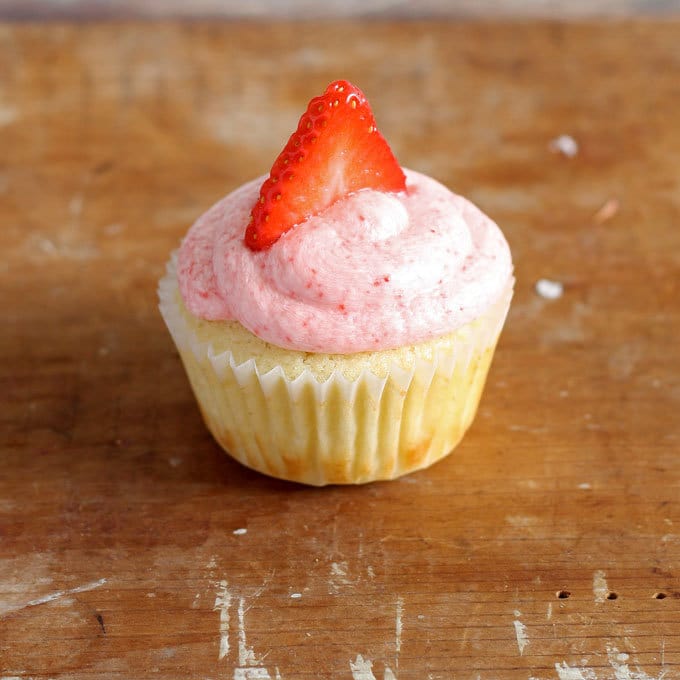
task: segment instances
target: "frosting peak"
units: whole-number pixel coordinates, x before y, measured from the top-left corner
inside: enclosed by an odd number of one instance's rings
[[[215,205],[193,225],[181,247],[178,270],[181,294],[188,309],[197,317],[212,320],[236,320],[260,338],[278,346],[310,352],[347,353],[390,348],[424,341],[453,331],[483,313],[500,295],[513,271],[508,246],[497,226],[466,199],[454,194],[433,179],[406,169],[407,191],[391,194],[368,189],[353,192],[282,236],[270,249],[254,253],[244,245],[242,234],[263,179],[244,185]]]

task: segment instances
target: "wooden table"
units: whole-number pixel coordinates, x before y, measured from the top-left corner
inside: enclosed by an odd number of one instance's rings
[[[447,679],[671,680],[680,676],[680,22],[636,22],[569,25],[553,23],[130,24],[2,27],[0,33],[0,305],[4,318],[0,342],[0,678],[27,678],[440,680]],[[384,133],[403,164],[431,174],[479,204],[503,226],[514,252],[518,282],[516,296],[475,425],[455,454],[429,470],[389,483],[347,488],[306,489],[251,473],[220,453],[202,423],[176,352],[157,312],[155,286],[169,254],[194,218],[228,190],[268,169],[308,100],[335,77],[347,77],[366,89]],[[534,290],[541,277],[562,282],[563,296],[547,300]],[[579,143],[571,159],[550,146],[562,134]]]

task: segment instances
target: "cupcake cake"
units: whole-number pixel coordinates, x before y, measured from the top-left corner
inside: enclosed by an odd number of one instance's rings
[[[359,483],[388,479],[428,466],[448,454],[460,441],[474,417],[495,347],[512,297],[513,277],[510,250],[499,228],[475,206],[427,176],[401,167],[378,129],[364,93],[346,81],[336,81],[311,102],[268,175],[245,184],[210,208],[190,229],[159,285],[160,309],[182,359],[206,424],[221,447],[244,465],[271,476],[313,485]]]

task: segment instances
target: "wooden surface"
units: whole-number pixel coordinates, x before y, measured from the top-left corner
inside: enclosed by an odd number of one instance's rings
[[[145,24],[0,27],[0,305],[5,320],[0,338],[0,678],[118,678],[410,680],[474,679],[649,680],[680,678],[680,424],[680,24],[436,24],[257,25]],[[157,312],[155,287],[167,257],[194,218],[229,189],[267,170],[310,97],[341,75],[359,83],[371,98],[380,126],[404,165],[430,173],[478,203],[502,225],[513,248],[519,285],[477,419],[458,451],[431,469],[394,482],[355,488],[306,489],[253,474],[224,456],[204,428],[173,345]],[[542,277],[564,283],[563,297],[548,301],[533,286]],[[570,134],[580,145],[573,159],[550,150],[550,141]]]

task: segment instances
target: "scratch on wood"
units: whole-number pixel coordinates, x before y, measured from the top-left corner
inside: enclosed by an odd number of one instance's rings
[[[352,674],[352,680],[376,680],[375,676],[372,671],[372,662],[366,658],[366,660],[360,655],[357,656],[354,662],[350,661],[349,663]]]
[[[226,657],[229,653],[229,623],[230,617],[229,612],[229,608],[231,604],[231,595],[228,590],[228,585],[226,580],[221,580],[216,595],[213,611],[219,611],[219,623],[220,641],[218,659],[220,660]]]
[[[596,603],[603,603],[606,601],[609,590],[606,578],[605,571],[599,570],[594,572],[593,577],[593,591]]]
[[[102,586],[108,581],[105,577],[97,581],[70,589],[61,591],[58,591],[30,601],[22,605],[10,608],[0,613],[1,615],[26,608],[37,606],[51,602],[70,595],[81,593],[93,590]]]
[[[239,666],[255,665],[256,662],[253,650],[248,647],[246,643],[246,634],[244,621],[245,603],[245,598],[239,598],[238,611],[238,650]]]
[[[272,680],[266,668],[235,668],[234,673],[233,680]],[[274,680],[279,680],[281,676],[277,674]]]
[[[617,648],[610,644],[607,644],[606,648],[609,663],[614,671],[616,680],[662,680],[665,674],[664,670],[661,671],[660,675],[654,678],[643,671],[638,667],[636,671],[632,671],[627,663],[630,658],[628,654],[619,652]]]
[[[533,517],[518,515],[511,516],[506,516],[505,520],[509,524],[514,527],[520,528],[524,528],[528,527],[537,523],[537,518]],[[521,430],[521,426],[515,426],[511,425],[509,428],[516,431]]]
[[[252,648],[247,645],[245,621],[245,615],[250,608],[246,606],[246,597],[239,597],[237,609],[238,625],[238,666],[233,671],[233,680],[273,680],[267,668],[261,665],[268,652],[257,659]],[[213,611],[218,611],[220,615],[220,639],[219,660],[228,656],[230,651],[229,631],[230,623],[230,609],[234,595],[229,590],[227,580],[221,580],[218,585]],[[257,598],[265,589],[274,575],[273,570],[261,586],[253,593],[252,598]],[[282,680],[278,667],[274,667],[274,680]]]
[[[206,566],[209,569],[214,569],[217,565],[216,560],[216,556],[212,555]]]
[[[526,626],[518,619],[513,621],[518,649],[521,656],[523,654],[524,650],[529,642]],[[518,611],[515,615],[519,615]]]
[[[264,579],[262,584],[255,589],[250,596],[252,600],[259,598],[261,594],[265,591],[275,574],[275,570],[272,570]],[[252,605],[246,607],[245,612],[249,611]]]
[[[404,601],[402,597],[398,597],[396,605],[395,639],[396,658],[395,665],[398,667],[399,656],[401,648],[403,624],[402,619],[404,605]]]
[[[663,669],[664,663],[662,658],[662,671],[658,676],[652,677],[636,666],[636,670],[631,670],[628,662],[630,658],[629,654],[620,652],[616,647],[609,643],[606,647],[608,661],[614,672],[614,676],[615,680],[663,680],[667,672]],[[585,668],[571,667],[565,662],[554,664],[559,680],[598,680],[596,673],[591,669]]]
[[[660,654],[661,660],[661,666],[663,670],[665,667],[665,638],[662,638],[661,645],[661,656]]]
[[[353,581],[348,576],[348,572],[349,566],[347,561],[332,562],[330,568],[331,575],[328,584],[329,594],[339,594],[343,586],[348,586],[353,585]]]
[[[555,666],[559,680],[597,680],[597,679],[593,671],[583,668],[572,668],[565,662],[560,663],[556,663]]]

